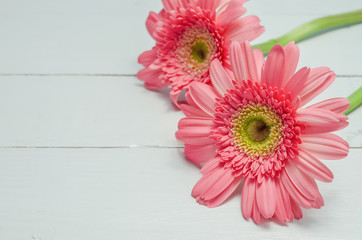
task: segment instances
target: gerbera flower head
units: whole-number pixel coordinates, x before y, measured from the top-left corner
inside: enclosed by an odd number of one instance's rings
[[[228,50],[231,40],[237,41],[252,40],[264,32],[264,28],[259,25],[260,20],[255,16],[249,16],[240,18],[246,11],[243,5],[246,0],[163,0],[164,9],[158,14],[151,12],[146,22],[146,26],[150,35],[155,39],[156,45],[150,50],[143,53],[139,56],[139,63],[143,64],[145,68],[137,73],[137,77],[141,80],[145,82],[145,86],[150,89],[157,89],[167,86],[171,86],[170,96],[171,100],[178,106],[178,97],[182,90],[187,89],[190,83],[194,81],[205,83],[210,83],[209,68],[210,64],[214,59],[218,59],[222,65],[228,66]]]
[[[240,43],[233,42],[230,49],[230,57],[233,74],[229,74],[217,59],[212,62],[210,70],[212,86],[196,82],[191,85],[187,96],[187,103],[180,106],[186,117],[179,121],[179,129],[175,136],[185,144],[185,156],[192,161],[204,164],[201,171],[203,176],[193,189],[192,194],[200,204],[215,207],[224,202],[239,185],[243,183],[242,196],[242,212],[246,219],[252,218],[258,224],[261,218],[277,217],[283,223],[302,216],[301,208],[319,208],[325,204],[314,179],[325,182],[331,182],[334,174],[318,159],[341,159],[348,155],[349,144],[331,132],[342,129],[348,125],[346,116],[342,114],[349,106],[349,101],[344,98],[334,98],[306,107],[302,107],[328,87],[335,80],[335,73],[325,67],[309,69],[305,67],[296,72],[300,49],[292,42],[284,47],[275,44],[265,62],[260,50],[253,50],[248,42]]]

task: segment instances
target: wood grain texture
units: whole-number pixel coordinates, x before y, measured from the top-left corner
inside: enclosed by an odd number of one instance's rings
[[[32,235],[40,239],[64,240],[83,239],[91,240],[106,239],[243,239],[360,239],[362,232],[360,225],[362,220],[361,211],[362,192],[359,184],[362,180],[362,175],[357,173],[362,166],[360,159],[362,149],[352,149],[348,158],[337,161],[324,161],[335,174],[334,182],[327,184],[318,183],[326,205],[320,210],[303,210],[304,218],[282,226],[270,221],[260,226],[243,219],[240,208],[240,192],[220,207],[212,209],[197,204],[190,194],[192,188],[200,177],[198,168],[186,161],[179,149],[103,149],[75,149],[71,150],[35,149],[0,149],[0,214],[0,239],[32,239]]]
[[[157,0],[115,1],[117,0],[93,1],[79,0],[75,1],[67,0],[58,0],[49,2],[38,0],[27,3],[23,1],[5,1],[1,4],[0,21],[0,28],[2,35],[0,39],[0,74],[44,73],[51,74],[57,73],[90,74],[110,73],[115,74],[134,74],[142,68],[137,63],[137,58],[140,53],[151,48],[154,44],[145,27],[145,21],[150,10],[158,12],[161,8],[161,1]],[[271,3],[267,0],[259,0],[246,3],[248,14],[258,15],[266,31],[255,43],[275,38],[306,22],[322,16],[355,10],[362,7],[361,1],[331,1],[327,0],[313,1],[286,1],[278,0]],[[319,66],[329,66],[339,74],[362,74],[361,62],[362,62],[362,46],[362,25],[358,25],[328,33],[316,38],[300,43],[303,58],[300,63]]]
[[[362,239],[362,213],[361,162],[362,147],[361,108],[350,114],[350,126],[338,133],[350,143],[351,149],[348,158],[338,161],[325,161],[336,177],[331,184],[318,183],[326,204],[321,210],[304,210],[304,219],[282,226],[270,221],[258,227],[252,221],[243,220],[240,208],[240,189],[226,204],[214,209],[198,205],[190,194],[192,188],[201,176],[198,168],[184,159],[183,145],[174,138],[178,120],[184,115],[174,109],[168,98],[167,90],[149,92],[133,75],[142,68],[137,62],[138,55],[154,45],[144,26],[149,11],[158,11],[162,8],[161,0],[111,0],[97,1],[75,0],[34,1],[2,0],[0,6],[0,239],[13,240],[78,240],[119,239],[289,239]],[[362,85],[362,25],[355,25],[300,42],[301,55],[299,67],[329,66],[339,76],[331,87],[312,102],[334,97],[345,97]],[[254,0],[246,3],[248,14],[258,15],[267,31],[253,43],[259,43],[279,36],[301,24],[319,17],[360,9],[362,5],[360,0],[335,1],[326,0],[312,1]]]
[[[182,112],[175,110],[168,97],[167,91],[153,92],[145,89],[142,82],[133,77],[60,77],[54,76],[36,77],[2,76],[0,80],[0,111],[3,115],[0,119],[0,147],[15,146],[100,147],[139,146],[164,146],[168,147],[183,146],[175,139],[174,134],[177,129],[178,120],[184,116]],[[334,97],[346,97],[362,85],[362,78],[337,78],[333,85],[311,103]],[[362,116],[362,108],[350,114],[350,126],[337,134],[349,140],[351,147],[361,147],[362,138],[360,124]]]

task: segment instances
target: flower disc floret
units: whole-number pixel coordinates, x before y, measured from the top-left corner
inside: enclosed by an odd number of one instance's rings
[[[319,159],[332,160],[346,157],[350,148],[347,142],[332,132],[345,128],[348,124],[348,118],[342,113],[349,108],[349,100],[344,98],[332,98],[307,107],[303,107],[333,83],[336,74],[327,67],[312,68],[304,67],[296,72],[299,56],[299,48],[293,43],[289,43],[285,46],[275,45],[270,52],[266,61],[260,51],[252,49],[248,42],[241,43],[233,42],[230,48],[231,73],[216,59],[211,64],[210,73],[212,86],[197,82],[192,83],[186,96],[187,104],[180,106],[186,116],[180,122],[176,137],[185,144],[185,154],[188,159],[198,164],[204,164],[201,170],[203,176],[191,191],[196,201],[209,207],[215,207],[223,203],[242,184],[242,214],[247,219],[251,218],[258,224],[262,218],[268,219],[276,217],[282,222],[290,221],[294,218],[302,218],[303,214],[301,208],[320,208],[325,204],[315,181],[331,182],[334,174]]]
[[[151,12],[146,22],[146,26],[150,34],[154,39],[156,43],[152,50],[146,51],[140,55],[138,60],[145,68],[137,73],[137,77],[141,80],[145,82],[145,86],[150,89],[158,89],[168,86],[171,88],[170,97],[174,104],[179,107],[178,97],[183,90],[188,91],[189,85],[193,82],[200,82],[210,84],[210,78],[209,71],[211,62],[216,59],[220,61],[224,66],[230,68],[230,64],[228,52],[231,41],[236,41],[253,40],[264,32],[264,28],[260,24],[259,18],[255,16],[240,17],[247,11],[243,6],[245,0],[231,0],[221,1],[199,0],[185,0],[181,1],[171,0],[163,0],[164,9],[158,13]]]
[[[282,168],[287,160],[295,157],[298,151],[298,143],[301,143],[299,136],[301,126],[296,123],[294,119],[296,113],[290,105],[290,96],[284,93],[282,89],[276,89],[248,81],[243,81],[241,86],[234,82],[234,89],[229,90],[223,97],[217,101],[216,112],[214,119],[217,129],[211,137],[216,140],[218,145],[224,146],[230,143],[226,148],[221,147],[218,151],[223,163],[234,166],[234,171],[239,175],[256,177],[268,176],[275,176]],[[243,156],[243,160],[240,162],[239,157],[235,161],[235,156],[239,156]]]
[[[194,26],[185,30],[185,31],[180,37],[177,43],[176,55],[179,61],[183,66],[183,70],[189,74],[196,78],[201,78],[208,70],[209,66],[211,62],[216,57],[216,46],[214,37],[210,33],[208,29],[198,26]],[[222,61],[221,57],[218,58]]]
[[[237,147],[243,152],[247,153],[249,157],[256,158],[260,156],[269,156],[273,154],[281,141],[283,136],[282,126],[282,122],[280,118],[273,109],[263,105],[252,103],[247,106],[241,108],[235,112],[232,117],[232,125],[231,132]]]

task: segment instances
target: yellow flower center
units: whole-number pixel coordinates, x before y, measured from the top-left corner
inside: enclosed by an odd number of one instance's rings
[[[253,119],[248,125],[246,128],[247,133],[250,139],[251,140],[255,142],[264,142],[269,136],[271,127],[267,125],[267,123],[260,119]]]
[[[283,136],[282,121],[280,117],[272,108],[258,104],[255,105],[251,104],[236,111],[233,117],[232,126],[233,124],[232,132],[237,148],[246,153],[251,157],[269,156],[269,155],[273,154],[281,141]]]
[[[176,55],[186,72],[195,77],[201,77],[204,73],[208,71],[211,62],[216,51],[215,40],[210,33],[208,29],[198,26],[194,26],[185,30],[185,32],[179,37],[176,51]]]
[[[208,56],[209,50],[207,46],[204,41],[199,41],[192,47],[192,51],[191,53],[193,57],[197,62],[201,63],[205,61]]]

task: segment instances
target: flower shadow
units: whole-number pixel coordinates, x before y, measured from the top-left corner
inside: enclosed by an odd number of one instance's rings
[[[180,109],[172,103],[172,102],[169,95],[171,90],[170,88],[166,87],[158,89],[149,89],[145,88],[144,84],[139,82],[135,84],[139,87],[144,88],[145,92],[150,92],[155,93],[157,97],[163,101],[165,101],[168,107],[167,111],[172,111],[176,112],[181,110]],[[185,94],[186,90],[183,90],[180,94],[178,100],[180,104],[186,103],[186,99]]]
[[[182,157],[186,163],[195,167],[196,167],[201,170],[202,166],[203,165],[199,163],[195,163],[187,159],[184,154],[184,149],[183,147],[179,147],[178,149],[177,147],[177,152],[181,159]]]

